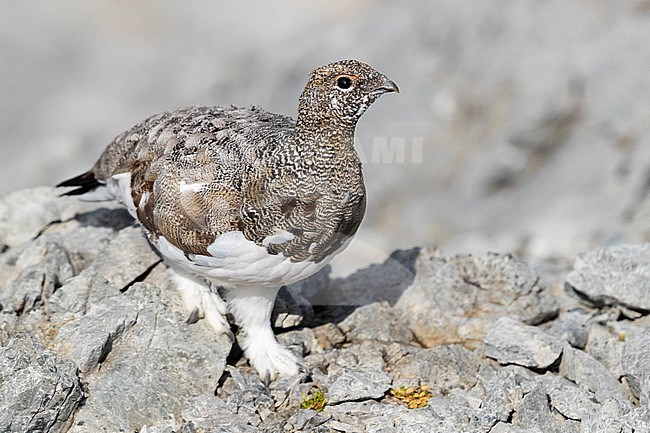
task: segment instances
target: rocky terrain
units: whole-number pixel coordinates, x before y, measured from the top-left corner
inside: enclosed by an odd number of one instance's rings
[[[650,429],[650,244],[622,245],[587,251],[570,262],[546,262],[535,271],[523,261],[508,254],[447,255],[436,249],[418,248],[396,251],[383,263],[364,268],[344,279],[330,277],[327,270],[282,291],[273,316],[279,339],[303,359],[303,374],[263,385],[227,338],[215,336],[203,320],[189,326],[175,289],[169,285],[166,270],[125,211],[112,205],[87,203],[58,195],[51,187],[11,192],[0,201],[0,432],[111,432],[168,433],[248,432],[312,432],[641,433]]]

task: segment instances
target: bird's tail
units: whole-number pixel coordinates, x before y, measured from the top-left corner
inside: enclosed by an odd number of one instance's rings
[[[77,187],[74,189],[61,194],[67,196],[80,195],[85,194],[105,185],[103,182],[98,181],[92,171],[89,171],[77,176],[66,180],[56,185],[58,187]]]

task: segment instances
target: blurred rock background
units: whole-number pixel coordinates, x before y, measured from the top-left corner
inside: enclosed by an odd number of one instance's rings
[[[0,1],[0,193],[41,185],[50,185],[88,169],[115,135],[151,114],[189,104],[260,105],[266,109],[295,116],[298,96],[311,69],[339,58],[358,58],[395,79],[403,93],[384,97],[360,120],[358,150],[364,157],[370,205],[357,240],[334,267],[340,273],[383,258],[395,248],[435,243],[448,253],[493,251],[514,252],[528,260],[570,258],[589,247],[650,240],[650,1],[644,0],[559,0],[409,1],[248,1],[236,3],[223,1],[43,1]]]

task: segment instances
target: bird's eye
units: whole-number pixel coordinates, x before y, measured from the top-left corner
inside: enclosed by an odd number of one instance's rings
[[[352,85],[352,81],[351,77],[345,76],[341,76],[337,78],[336,83],[337,87],[344,90],[349,89]]]

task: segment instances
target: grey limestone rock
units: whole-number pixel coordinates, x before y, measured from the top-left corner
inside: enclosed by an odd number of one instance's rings
[[[567,278],[567,283],[577,292],[588,299],[593,304],[597,306],[620,304],[629,308],[646,311],[650,311],[650,243],[635,245],[622,245],[589,251],[579,255],[574,262],[574,268]]]
[[[586,388],[594,393],[599,402],[603,402],[611,398],[615,398],[621,401],[628,401],[624,391],[616,376],[611,372],[600,362],[585,352],[573,348],[568,345],[564,347],[562,358],[560,365],[560,374],[575,383]]]
[[[419,349],[405,355],[391,366],[393,378],[396,387],[403,386],[416,386],[421,384],[431,386],[448,393],[451,389],[470,389],[476,384],[478,371],[482,361],[480,355],[475,351],[470,350],[458,345],[443,345],[424,349]]]
[[[74,270],[67,251],[62,245],[60,237],[56,236],[42,237],[21,249],[20,253],[16,254],[12,251],[3,255],[2,260],[7,261],[14,267],[14,280],[0,288],[0,302],[3,306],[4,310],[19,313],[26,313],[33,310],[53,294],[57,288],[74,275]]]
[[[328,421],[328,417],[323,416],[314,410],[299,410],[287,420],[283,428],[284,431],[293,432],[313,431],[314,427],[317,427]]]
[[[89,310],[87,314],[80,318],[66,323],[60,328],[55,338],[55,342],[61,355],[74,361],[82,373],[87,373],[96,367],[108,354],[119,337],[129,328],[135,324],[138,314],[138,304],[126,296],[116,296],[107,299]]]
[[[535,382],[533,373],[526,369],[515,365],[508,365],[494,372],[487,369],[483,369],[478,373],[479,382],[484,391],[484,395],[476,415],[476,424],[480,427],[484,427],[487,431],[493,425],[503,422],[507,422],[511,417],[514,412],[516,405],[523,399],[524,395],[534,388]]]
[[[642,405],[635,408],[623,416],[623,420],[627,423],[635,428],[635,432],[643,432],[650,431],[650,407],[647,405]]]
[[[346,336],[342,332],[339,327],[332,323],[325,323],[325,324],[312,328],[315,337],[320,350],[325,350],[330,349],[337,345],[342,343],[346,340]]]
[[[542,383],[538,383],[531,391],[527,393],[519,403],[515,406],[515,410],[512,421],[512,424],[529,429],[537,430],[547,433],[555,433],[559,431],[560,424],[556,418],[552,415],[546,388]]]
[[[60,198],[59,193],[55,188],[45,187],[13,192],[0,197],[0,243],[9,246],[15,246],[35,238],[47,225],[56,221],[65,220],[73,217],[83,204],[70,204],[69,200]]]
[[[152,249],[142,234],[142,230],[138,227],[126,227],[119,231],[97,258],[91,266],[92,270],[103,277],[112,285],[122,290],[157,264],[161,260]]]
[[[552,335],[562,339],[568,342],[572,346],[580,349],[584,348],[587,342],[590,320],[592,315],[581,309],[575,309],[564,312],[561,312],[557,318],[552,322],[550,327],[547,332]]]
[[[61,239],[61,244],[68,253],[76,273],[88,267],[106,247],[117,233],[117,229],[124,228],[120,226],[114,228],[109,226],[103,227],[84,226],[77,218],[66,222],[51,226],[45,234],[47,237],[50,233],[58,235]]]
[[[231,411],[223,400],[216,396],[207,393],[188,398],[181,409],[181,418],[187,423],[192,423],[195,429],[203,429],[208,431],[216,426],[220,426],[224,427],[231,426],[235,426],[242,423],[242,417]]]
[[[227,337],[215,335],[204,321],[191,325],[185,324],[185,314],[173,289],[168,287],[161,288],[145,283],[136,283],[124,294],[137,308],[137,323],[123,332],[120,343],[113,347],[100,371],[87,376],[89,395],[85,405],[77,411],[71,433],[94,432],[132,431],[146,425],[152,426],[172,415],[179,416],[188,398],[213,393],[221,376],[230,347]],[[111,318],[107,323],[113,322],[113,331],[121,325],[120,318]],[[96,317],[104,317],[107,312],[91,312]],[[124,308],[131,308],[132,304],[126,303]]]
[[[580,429],[580,433],[635,433],[642,430],[635,429],[635,421],[626,419],[630,413],[630,408],[625,404],[615,399],[611,399],[604,402],[600,410],[591,414],[581,421]]]
[[[495,359],[502,364],[515,364],[527,367],[546,368],[555,362],[562,352],[563,343],[558,339],[533,326],[526,325],[517,320],[505,317],[498,320],[491,326],[485,338],[485,355]]]
[[[345,402],[335,405],[326,407],[322,413],[332,418],[323,425],[332,428],[335,432],[392,433],[404,432],[413,433],[423,433],[457,431],[451,423],[435,419],[431,411],[426,409],[410,410],[400,405],[381,403],[370,400],[358,403],[354,402]]]
[[[29,263],[12,282],[4,288],[0,287],[0,302],[10,311],[27,312],[33,309],[39,303],[45,302],[44,308],[54,319],[63,321],[72,316],[77,317],[84,314],[87,309],[104,298],[117,295],[135,281],[145,276],[160,260],[143,238],[140,229],[133,227],[126,227],[113,236],[102,238],[101,245],[90,264],[76,276],[69,256],[76,254],[65,249],[67,235],[60,239],[60,233],[52,233],[33,242],[33,246],[23,249],[14,264],[19,269],[24,263]],[[4,255],[13,254],[12,249]],[[30,261],[38,263],[29,265]]]
[[[491,433],[547,433],[537,427],[526,427],[516,426],[509,423],[499,422],[488,431]]]
[[[620,377],[624,375],[622,364],[623,353],[626,343],[621,339],[621,334],[610,327],[596,323],[590,326],[585,351],[608,368],[616,377]]]
[[[381,399],[391,386],[391,377],[384,373],[370,370],[343,368],[329,376],[326,385],[327,393],[327,397],[330,404],[335,404],[348,401],[355,401],[373,399]]]
[[[465,396],[452,393],[447,396],[436,396],[432,398],[424,409],[432,415],[434,425],[437,424],[440,426],[454,427],[458,429],[468,429],[473,426],[471,424],[475,410],[464,397]]]
[[[47,274],[36,267],[24,270],[3,292],[3,298],[1,301],[3,308],[9,312],[22,313],[27,313],[35,309],[40,301],[49,294],[54,293],[55,280],[51,274]]]
[[[374,370],[382,371],[387,367],[387,363],[385,359],[385,355],[387,347],[387,344],[382,342],[377,342],[373,340],[367,340],[351,346],[356,355],[359,367]]]
[[[538,382],[543,383],[550,401],[550,405],[564,417],[568,419],[579,421],[588,417],[599,410],[601,406],[594,393],[561,376],[547,373],[539,378]]]
[[[572,420],[568,419],[570,420],[565,420],[563,424],[560,429],[560,433],[579,433],[580,431],[580,422]]]
[[[529,325],[535,325],[555,315],[559,307],[534,272],[522,261],[511,256],[491,253],[477,256],[459,256],[444,258],[438,253],[422,250],[414,265],[416,272],[416,279],[403,293],[396,305],[397,311],[406,320],[417,339],[425,345],[457,343],[477,345],[485,336],[490,325],[494,320],[505,315],[518,319]]]
[[[280,333],[276,336],[277,340],[294,352],[304,356],[312,352],[317,347],[317,342],[313,332],[310,328],[302,328]]]
[[[50,297],[44,307],[45,311],[52,316],[66,320],[70,317],[78,317],[82,315],[95,304],[100,303],[102,299],[120,295],[122,289],[110,283],[106,278],[99,274],[90,266],[74,277],[70,279]]]
[[[386,302],[374,303],[362,306],[356,309],[343,321],[338,325],[342,332],[346,334],[347,338],[352,341],[359,342],[365,340],[374,340],[388,342],[392,342],[409,343],[413,341],[413,335],[402,318],[397,315],[395,310]]]
[[[646,329],[645,331],[636,335],[630,337],[625,346],[622,358],[622,365],[625,376],[632,392],[635,396],[640,399],[642,405],[646,407],[650,404],[650,329]]]
[[[52,433],[65,432],[71,421],[74,412],[83,400],[82,386],[73,363],[61,358],[54,353],[44,348],[42,344],[29,334],[21,333],[11,338],[6,346],[0,348],[0,422],[0,431],[14,433]]]

